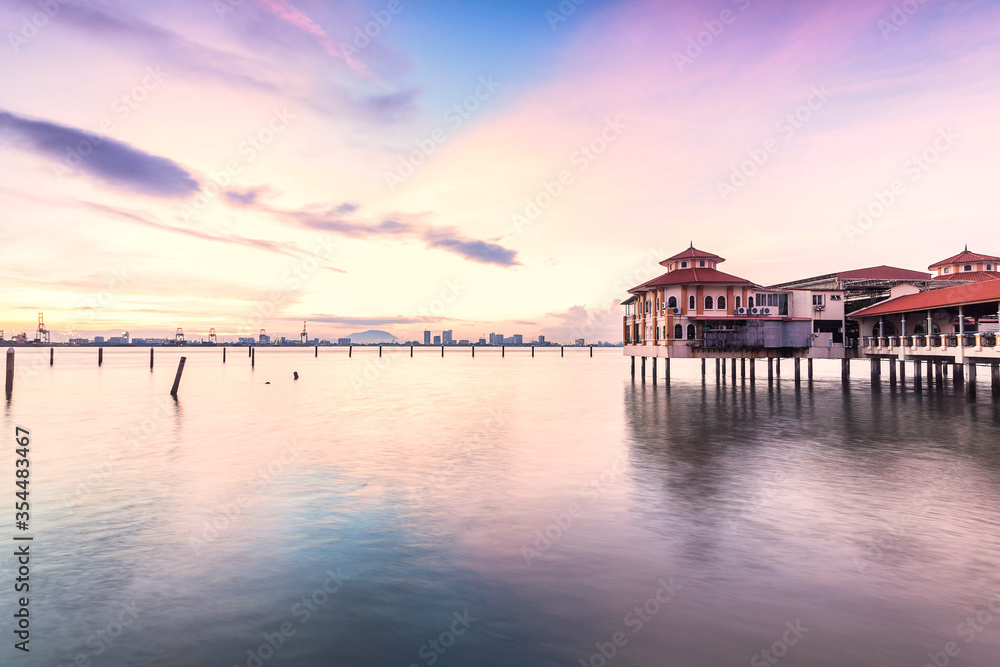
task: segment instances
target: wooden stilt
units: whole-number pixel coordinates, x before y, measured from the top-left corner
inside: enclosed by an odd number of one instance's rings
[[[746,374],[746,358],[742,357],[740,360],[740,374],[741,380],[745,380]]]
[[[668,386],[670,382],[670,357],[665,358],[664,364],[665,368],[664,369],[665,381]]]
[[[794,357],[794,381],[796,385],[800,384],[801,376],[801,361],[799,357]]]
[[[634,381],[635,377],[635,356],[631,356],[631,377]]]
[[[172,396],[176,397],[184,368],[186,361],[186,357],[182,356],[179,361],[175,377],[170,394]]]
[[[50,366],[54,365],[54,348],[50,348]]]
[[[657,382],[657,357],[652,357],[652,380],[654,384]]]
[[[641,377],[642,381],[645,381],[646,375],[646,357],[642,356],[644,357],[641,357]]]
[[[150,349],[150,370],[153,370],[154,366],[154,349],[152,346]],[[225,363],[225,350],[224,348],[223,363]]]
[[[896,358],[889,358],[889,367],[890,383],[891,387],[895,388],[897,381],[897,377]]]
[[[223,357],[222,361],[224,365],[226,362],[226,357],[227,351],[226,347],[223,347]],[[152,365],[152,359],[151,360],[151,367]],[[151,351],[152,353],[152,348],[151,347]],[[151,355],[152,358],[152,354]]]
[[[98,362],[99,367],[102,365],[103,361],[103,347],[99,347]]]
[[[768,357],[768,383],[772,383],[774,379],[774,357]]]
[[[921,393],[923,389],[922,370],[922,362],[919,360],[914,360],[913,364],[914,376],[914,389],[916,393]]]
[[[756,358],[750,358],[749,360],[750,378],[751,386],[755,386],[755,378]]]
[[[5,393],[8,400],[12,397],[13,382],[14,378],[15,358],[15,350],[11,347],[7,349],[6,358],[6,370]]]
[[[992,396],[1000,396],[1000,363],[993,363],[991,366],[991,376]]]
[[[968,363],[966,370],[967,379],[965,387],[967,399],[971,402],[975,402],[976,400],[977,368],[975,363]]]
[[[701,373],[703,380],[705,379],[706,375],[706,359],[702,357],[701,362]]]
[[[810,383],[813,381],[813,358],[808,358],[807,361],[807,378]]]

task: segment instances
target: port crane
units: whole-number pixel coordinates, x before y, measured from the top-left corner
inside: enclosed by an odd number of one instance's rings
[[[50,343],[50,332],[45,327],[43,313],[39,312],[38,315],[38,326],[34,340],[38,343]]]

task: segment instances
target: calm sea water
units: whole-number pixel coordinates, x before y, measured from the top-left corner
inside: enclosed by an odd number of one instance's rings
[[[154,373],[145,350],[109,349],[99,370],[95,350],[57,350],[54,368],[43,352],[19,349],[14,398],[4,407],[0,486],[8,496],[0,539],[13,546],[14,426],[31,429],[31,654],[13,650],[13,547],[0,558],[4,665],[378,665],[811,665],[1000,665],[1000,409],[984,383],[976,405],[955,393],[872,392],[860,363],[849,391],[839,381],[839,362],[817,363],[817,381],[798,390],[787,376],[773,389],[758,385],[702,383],[697,362],[674,362],[672,384],[632,381],[620,350],[545,352],[479,352],[473,360],[467,350],[401,352],[357,350],[350,360],[343,349],[259,351],[253,371],[244,349],[233,348],[223,366],[220,349],[183,351],[188,361],[177,403],[167,397],[180,351],[158,350]]]

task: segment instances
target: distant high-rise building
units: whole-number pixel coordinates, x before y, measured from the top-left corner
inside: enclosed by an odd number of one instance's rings
[[[337,340],[337,344],[340,345],[351,345],[351,338],[338,338]]]
[[[94,343],[97,344],[103,344],[105,341],[105,337],[101,336],[95,336],[94,339]]]
[[[432,334],[431,331],[424,331],[423,334],[423,344],[426,345],[430,345],[431,343],[431,338]]]
[[[512,345],[520,346],[523,345],[523,335],[519,334],[512,335]]]
[[[585,339],[581,338],[575,340],[575,345],[578,346],[584,346],[585,344]]]
[[[433,341],[434,345],[441,345],[441,336],[434,336]]]
[[[478,345],[486,345],[487,343],[486,339],[484,338],[480,338],[478,342]]]
[[[442,344],[446,345],[450,345],[454,344],[453,337],[453,330],[442,331]]]
[[[464,346],[468,346],[470,342],[470,341],[466,339],[463,339],[459,341],[459,345]]]
[[[539,335],[538,340],[538,344],[544,346],[546,343],[545,336],[543,335]]]
[[[495,343],[497,345],[502,345],[506,344],[504,339],[503,334],[497,333],[499,334],[495,334],[496,338]]]

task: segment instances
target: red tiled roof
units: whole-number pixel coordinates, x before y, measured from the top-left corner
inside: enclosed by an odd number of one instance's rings
[[[713,260],[717,262],[725,261],[724,259],[717,255],[696,249],[693,246],[659,263],[663,265],[667,262],[683,259],[692,259],[692,258]]]
[[[1000,262],[1000,257],[985,255],[968,251],[966,247],[964,251],[947,259],[934,263],[927,268],[932,269],[947,265],[983,261],[989,261]]]
[[[932,290],[915,294],[901,296],[894,299],[889,299],[850,314],[853,319],[864,317],[894,313],[908,312],[981,303],[1000,302],[1000,279]]]
[[[749,281],[711,268],[690,268],[671,271],[638,286],[629,291],[632,292],[638,291],[646,288],[684,284],[724,284],[755,285]]]
[[[883,265],[879,266],[871,267],[841,272],[837,274],[837,278],[841,280],[930,280],[932,276],[928,273]]]
[[[982,282],[996,280],[1000,280],[1000,272],[994,271],[975,271],[971,272],[962,272],[947,274],[935,277],[934,280],[939,281],[963,281]]]

